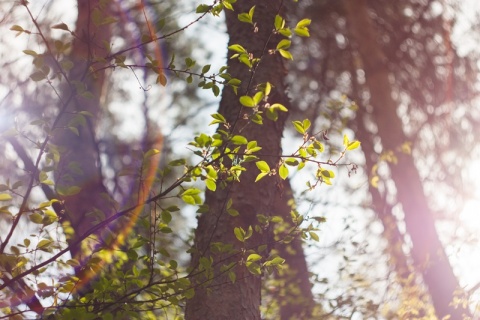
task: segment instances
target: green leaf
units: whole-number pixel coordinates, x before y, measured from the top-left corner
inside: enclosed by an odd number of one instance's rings
[[[255,275],[261,276],[261,270],[260,265],[259,265],[256,263],[252,263],[247,267],[248,269],[248,271]]]
[[[256,104],[252,98],[253,97],[247,96],[241,96],[239,100],[242,105],[246,107],[255,107]]]
[[[286,168],[285,164],[282,164],[279,169],[279,173],[280,177],[284,180],[288,177],[289,172],[287,166]]]
[[[301,37],[309,37],[310,35],[308,28],[294,28],[294,30],[295,34]]]
[[[210,64],[206,65],[202,68],[202,69],[201,73],[204,74],[208,72],[210,70],[211,66]]]
[[[292,34],[290,29],[289,28],[285,28],[278,31],[278,32],[282,35],[286,37],[291,37]]]
[[[217,113],[216,113],[211,115],[214,120],[208,125],[210,125],[218,123],[226,123],[226,120],[221,114]]]
[[[235,45],[231,45],[227,48],[230,50],[240,53],[247,53],[246,49],[242,46],[238,44],[233,44]]]
[[[330,178],[334,178],[335,176],[334,172],[331,170],[330,170],[325,169],[321,170],[321,173],[322,177],[330,179]]]
[[[250,262],[254,262],[262,259],[262,256],[258,254],[254,253],[248,256],[246,261],[248,262],[246,263]]]
[[[345,133],[343,139],[343,144],[345,147],[349,147],[348,146],[350,142],[348,137]]]
[[[30,78],[34,81],[40,81],[46,78],[46,75],[41,71],[38,71],[34,72],[34,73],[30,75]]]
[[[260,91],[261,92],[258,92],[254,95],[253,100],[255,105],[258,105],[256,104],[260,103],[264,96],[264,93]]]
[[[275,103],[270,106],[270,109],[274,109],[277,110],[277,109],[283,112],[288,112],[288,110],[284,105],[277,103]]]
[[[207,172],[207,176],[212,179],[214,180],[217,179],[218,175],[217,171],[215,169],[212,165],[208,165],[210,166],[207,166],[206,170]]]
[[[251,18],[253,19],[253,17],[255,9],[255,5],[253,6],[252,7],[249,11],[249,13],[248,13]]]
[[[285,24],[285,20],[281,17],[282,16],[276,15],[274,23],[275,29],[275,30],[279,30],[284,28]]]
[[[231,209],[227,209],[227,213],[231,216],[234,217],[239,215],[239,213],[236,209],[230,208]]]
[[[59,23],[54,25],[50,28],[54,29],[58,29],[66,31],[70,31],[68,27],[65,23]]]
[[[201,193],[201,190],[196,188],[191,188],[186,190],[181,194],[184,195],[196,195]]]
[[[267,175],[268,175],[268,172],[263,172],[259,174],[256,178],[255,182],[259,181],[261,179]]]
[[[309,26],[311,23],[311,19],[304,19],[300,21],[299,21],[296,26],[296,28],[303,28]]]
[[[270,83],[271,82],[266,82],[264,91],[266,96],[268,96],[270,94],[272,87]]]
[[[248,13],[242,13],[238,15],[238,20],[242,22],[253,24],[252,18],[250,17]]]
[[[268,172],[266,173],[270,172],[270,168],[267,162],[263,161],[257,161],[256,164],[257,168],[261,171],[264,172]]]
[[[171,222],[172,218],[172,217],[171,213],[167,210],[163,210],[161,213],[161,217],[163,222],[167,224]]]
[[[305,129],[303,127],[303,123],[299,121],[292,121],[292,123],[294,126],[295,130],[303,135],[304,133],[305,135]]]
[[[204,13],[209,12],[212,8],[213,7],[205,4],[200,4],[196,9],[196,13]]]
[[[6,193],[2,193],[1,195],[0,193],[0,201],[8,201],[12,199],[12,196],[11,195]]]
[[[24,53],[28,55],[34,56],[34,57],[38,56],[38,53],[32,50],[23,50],[23,54]]]
[[[248,143],[248,141],[244,136],[236,135],[232,137],[231,142],[237,145],[243,145]]]
[[[216,85],[215,84],[212,88],[212,91],[216,97],[218,97],[220,93],[220,88]]]
[[[234,271],[230,271],[228,274],[230,281],[231,279],[232,284],[234,284],[236,280],[236,275]]]
[[[36,247],[37,249],[44,248],[51,244],[52,242],[51,240],[43,239],[41,240],[40,240]]]
[[[359,147],[360,145],[360,141],[354,141],[350,143],[349,143],[347,147],[347,150],[353,150]]]
[[[282,49],[288,49],[291,45],[291,41],[286,39],[281,40],[277,45],[276,48],[277,50]]]
[[[9,30],[21,32],[25,31],[24,30],[21,26],[17,25],[13,25]]]
[[[306,119],[304,120],[303,121],[303,127],[306,132],[309,128],[310,128],[311,124],[310,120]]]
[[[206,187],[210,190],[214,192],[215,190],[216,192],[216,182],[214,180],[210,179],[206,179],[205,181]]]
[[[284,57],[286,59],[293,60],[293,58],[292,54],[288,51],[281,49],[278,50],[282,57]]]
[[[324,147],[323,144],[318,141],[315,141],[313,144],[314,148],[320,152],[323,152],[324,151]]]
[[[234,229],[234,233],[236,237],[239,241],[244,242],[245,240],[245,230],[243,228],[239,227],[235,227]]]
[[[319,235],[318,237],[317,233],[310,231],[309,234],[311,239],[317,242],[319,241]]]
[[[29,220],[36,224],[43,224],[43,216],[41,214],[34,212],[36,213],[34,213],[29,216]]]
[[[226,1],[223,1],[222,4],[225,8],[230,10],[233,11],[234,11],[232,4]]]
[[[293,166],[297,166],[299,163],[297,159],[293,158],[289,158],[285,160],[285,163],[288,165]]]
[[[284,264],[285,261],[286,260],[280,257],[276,257],[272,259],[273,260],[268,261],[268,265],[271,266],[280,265]]]
[[[188,68],[193,67],[196,63],[197,62],[189,57],[188,57],[186,58],[185,59],[185,63]]]
[[[188,195],[184,195],[181,197],[184,202],[188,204],[195,205],[195,201],[194,197]]]

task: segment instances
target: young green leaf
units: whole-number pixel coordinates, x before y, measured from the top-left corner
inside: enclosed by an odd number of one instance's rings
[[[257,92],[254,96],[253,99],[254,105],[256,105],[263,99],[264,95],[264,93],[260,91],[261,92]]]
[[[0,193],[0,201],[8,201],[12,199],[12,196],[11,195],[6,193],[2,193],[1,195]]]
[[[348,137],[345,133],[343,139],[343,144],[345,147],[349,147],[348,146],[350,142]]]
[[[204,4],[200,4],[196,9],[196,13],[205,13],[211,10],[212,8],[212,6]]]
[[[232,137],[231,142],[237,145],[243,145],[248,143],[248,141],[244,136],[236,135]]]
[[[293,124],[296,131],[303,135],[304,133],[305,135],[305,130],[303,126],[303,123],[299,121],[292,121],[292,125]]]
[[[257,161],[256,164],[257,168],[262,172],[270,172],[270,168],[267,162],[263,161]]]
[[[279,173],[280,177],[284,180],[288,177],[289,172],[287,166],[286,168],[285,164],[282,164],[279,168]]]
[[[256,104],[255,103],[252,97],[248,96],[241,96],[239,100],[242,105],[246,107],[255,107]]]
[[[238,15],[238,20],[242,22],[253,24],[252,18],[250,17],[248,13],[242,13]]]
[[[282,49],[288,49],[290,46],[291,45],[291,41],[286,39],[281,40],[277,45],[276,48],[277,50]]]
[[[239,227],[235,227],[234,229],[234,233],[236,237],[239,241],[244,242],[245,240],[245,230],[243,228]]]
[[[296,26],[296,28],[303,28],[309,26],[311,23],[311,19],[304,19],[300,21],[299,21]]]
[[[209,190],[214,192],[215,190],[216,192],[216,182],[212,179],[206,179],[205,182],[206,186]]]
[[[251,263],[252,262],[254,262],[262,259],[262,256],[258,254],[254,253],[248,256],[246,261]]]
[[[360,145],[360,141],[354,141],[350,143],[349,143],[347,147],[347,150],[353,150],[359,147]]]
[[[246,49],[242,46],[238,44],[233,44],[235,45],[231,45],[227,48],[229,49],[236,52],[241,53],[247,53]]]
[[[279,51],[280,55],[286,59],[293,60],[293,55],[288,51],[281,49],[277,50]]]
[[[255,181],[256,182],[258,181],[267,175],[268,175],[268,172],[263,172],[259,174],[258,174]]]
[[[281,16],[277,15],[276,15],[274,23],[275,29],[277,31],[284,28],[285,26],[285,21]]]

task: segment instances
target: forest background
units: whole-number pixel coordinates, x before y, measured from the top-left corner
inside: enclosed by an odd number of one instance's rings
[[[85,0],[68,2],[1,2],[2,13],[1,140],[0,276],[1,316],[5,318],[79,318],[296,319],[409,319],[478,318],[478,247],[480,182],[478,137],[478,6],[475,2],[415,0],[403,1],[215,1],[211,3]]]

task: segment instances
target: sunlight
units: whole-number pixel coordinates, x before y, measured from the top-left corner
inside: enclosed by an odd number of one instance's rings
[[[468,176],[472,182],[471,193],[466,200],[466,202],[463,210],[460,214],[460,222],[467,235],[466,240],[466,244],[462,247],[458,253],[459,264],[458,265],[459,278],[461,285],[466,287],[468,290],[480,283],[480,275],[477,270],[480,270],[480,250],[478,236],[480,232],[480,168],[477,163],[472,163],[468,169]]]

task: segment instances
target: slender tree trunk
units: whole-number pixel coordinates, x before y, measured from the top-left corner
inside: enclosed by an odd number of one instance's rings
[[[416,169],[413,157],[409,154],[400,152],[400,147],[406,140],[401,121],[396,112],[397,106],[392,96],[389,74],[384,55],[377,41],[377,36],[368,13],[366,0],[356,0],[354,1],[344,1],[350,35],[355,42],[363,63],[367,84],[370,89],[370,99],[373,110],[373,114],[384,149],[394,151],[399,161],[395,164],[390,164],[391,175],[397,189],[397,198],[402,205],[405,216],[406,229],[412,241],[412,253],[417,269],[422,273],[424,281],[428,288],[436,313],[439,319],[451,314],[451,319],[462,319],[462,315],[469,315],[468,309],[461,306],[457,309],[451,305],[455,291],[458,287],[458,281],[453,272],[435,228],[435,221],[433,215],[428,206],[419,174]]]
[[[105,71],[94,71],[100,64],[94,62],[98,59],[107,56],[107,49],[110,43],[111,33],[109,25],[102,25],[98,19],[99,14],[102,18],[109,15],[108,5],[98,0],[78,0],[78,18],[75,30],[75,38],[69,58],[73,63],[74,67],[69,73],[70,89],[76,91],[75,97],[65,110],[60,123],[54,132],[53,143],[59,148],[61,156],[56,172],[57,190],[65,195],[61,197],[64,202],[65,211],[63,221],[69,224],[75,233],[66,236],[72,241],[83,234],[97,222],[110,215],[113,211],[108,193],[103,184],[99,151],[95,135],[96,121],[101,111],[102,88],[104,87]],[[79,248],[72,248],[72,255],[78,258]],[[94,116],[80,115],[80,111],[86,111]],[[70,129],[73,125],[77,128],[78,134]],[[81,120],[83,124],[77,125]]]
[[[261,285],[261,277],[252,275],[243,264],[247,254],[242,250],[247,249],[257,250],[259,246],[272,240],[264,231],[262,235],[256,231],[244,246],[234,235],[234,227],[241,227],[246,230],[258,223],[257,214],[273,214],[272,210],[278,189],[278,176],[266,177],[255,183],[255,179],[259,172],[253,161],[245,166],[247,170],[241,174],[240,181],[228,185],[225,189],[207,193],[205,202],[210,210],[200,216],[195,238],[192,266],[198,274],[193,280],[196,285],[195,296],[186,303],[186,319],[248,319],[252,320],[260,319]],[[268,54],[268,49],[274,49],[279,40],[276,36],[270,38],[276,13],[285,14],[280,9],[282,1],[276,0],[246,0],[235,3],[235,12],[226,11],[227,28],[230,39],[229,44],[241,44],[256,58],[264,55],[253,77],[253,81],[246,92],[252,74],[244,64],[240,64],[235,58],[228,61],[229,73],[242,81],[238,97],[229,86],[223,90],[219,111],[234,128],[234,134],[244,135],[249,141],[254,140],[262,147],[261,154],[270,155],[264,158],[271,168],[276,168],[281,152],[281,140],[285,119],[283,114],[275,123],[265,118],[263,125],[248,123],[243,116],[248,111],[242,109],[238,101],[240,96],[246,93],[253,95],[256,84],[268,81],[274,86],[268,103],[288,103],[283,82],[285,71],[281,57],[277,54],[273,55]],[[256,24],[255,28],[238,20],[238,14],[249,11],[254,4],[256,7],[253,19]],[[220,270],[221,266],[236,263],[234,270],[236,277],[235,284],[228,278],[227,273]],[[233,252],[214,252],[211,245],[219,242],[233,246]],[[208,260],[213,261],[213,275],[201,270],[198,266]],[[233,206],[240,214],[236,217],[230,216],[226,211],[226,204],[230,198],[233,202]],[[264,257],[268,256],[267,250],[259,253]]]

